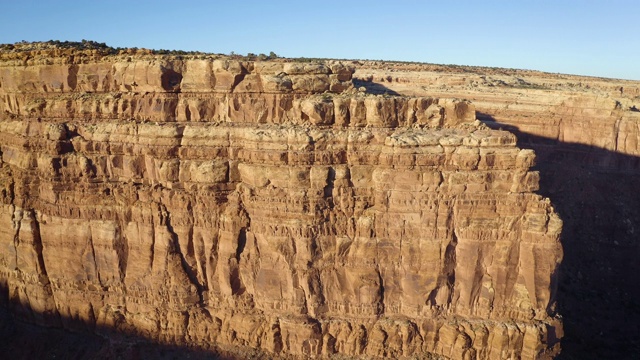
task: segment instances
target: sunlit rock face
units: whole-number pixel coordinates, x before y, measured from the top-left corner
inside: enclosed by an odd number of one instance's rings
[[[47,49],[4,53],[0,67],[0,281],[7,290],[8,305],[22,318],[40,324],[106,333],[112,331],[137,335],[159,343],[221,349],[254,348],[271,356],[327,357],[334,355],[395,358],[429,353],[455,359],[546,358],[558,353],[562,327],[555,313],[556,272],[562,255],[559,239],[562,223],[548,200],[536,194],[540,175],[530,170],[536,154],[517,148],[514,134],[488,128],[476,121],[474,104],[458,100],[368,94],[353,87],[350,63],[330,62],[319,64],[278,61],[250,61],[212,56],[164,56],[139,53],[109,55],[96,51]]]

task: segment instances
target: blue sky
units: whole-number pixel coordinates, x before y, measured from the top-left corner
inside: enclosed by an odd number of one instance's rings
[[[447,64],[475,65],[530,69],[554,72],[640,80],[640,0],[508,0],[366,1],[333,0],[315,1],[218,1],[72,0],[0,0],[0,43],[13,43],[18,41],[67,40],[93,40],[117,47],[134,47],[192,50],[220,53],[267,53],[273,51],[282,56],[399,60]]]

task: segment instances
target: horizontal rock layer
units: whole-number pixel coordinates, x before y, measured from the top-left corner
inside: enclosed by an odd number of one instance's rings
[[[613,157],[604,160],[594,153],[603,150],[629,156],[640,156],[640,131],[637,124],[640,119],[640,85],[638,81],[598,78],[509,69],[469,68],[463,71],[450,67],[420,65],[386,64],[384,69],[381,65],[366,63],[358,66],[355,76],[362,80],[371,80],[379,86],[388,87],[388,91],[392,91],[419,96],[457,97],[471,100],[479,113],[479,118],[490,123],[495,122],[496,127],[511,128],[519,132],[520,141],[529,141],[528,137],[538,137],[532,142],[543,143],[546,138],[548,147],[536,146],[536,152],[553,153],[576,157],[578,161],[586,160],[592,166],[611,170],[638,171],[640,165],[621,162]],[[575,150],[566,149],[573,144],[586,145],[583,153],[575,155]],[[554,142],[565,144],[564,149]]]
[[[556,353],[563,328],[555,315],[556,270],[562,254],[558,239],[562,223],[547,200],[537,195],[538,173],[529,170],[535,159],[533,151],[517,149],[515,135],[474,124],[474,106],[462,101],[365,95],[348,92],[352,70],[341,64],[250,63],[216,59],[157,60],[144,57],[96,57],[83,62],[55,57],[50,64],[17,65],[8,59],[0,69],[1,137],[0,280],[15,311],[40,324],[117,330],[169,344],[227,347],[250,346],[272,354],[300,356],[331,356],[397,357],[431,353],[455,359],[544,358]]]

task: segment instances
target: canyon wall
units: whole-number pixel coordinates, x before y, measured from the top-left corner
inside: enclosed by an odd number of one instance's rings
[[[160,343],[229,351],[250,347],[275,357],[327,357],[333,355],[392,358],[432,354],[454,359],[549,358],[558,353],[562,327],[556,308],[557,269],[563,254],[559,241],[562,222],[547,199],[537,194],[540,174],[532,170],[535,152],[516,147],[516,137],[510,132],[491,129],[475,120],[475,107],[468,101],[366,94],[352,86],[353,66],[333,61],[317,64],[280,61],[249,61],[213,56],[106,55],[96,51],[44,50],[5,53],[0,64],[0,284],[6,291],[6,305],[17,317],[39,324],[104,334],[118,332]]]
[[[550,197],[564,223],[562,238],[564,253],[558,296],[560,312],[563,316],[565,335],[562,341],[563,354],[567,359],[602,358],[635,358],[640,351],[640,288],[638,279],[640,248],[637,232],[640,227],[640,195],[637,190],[637,180],[640,173],[640,126],[640,81],[598,78],[523,70],[415,64],[360,62],[354,77],[366,86],[381,93],[392,92],[415,96],[456,97],[473,101],[480,119],[492,128],[509,130],[518,136],[518,146],[535,150],[537,158],[535,169],[540,172],[540,193]]]

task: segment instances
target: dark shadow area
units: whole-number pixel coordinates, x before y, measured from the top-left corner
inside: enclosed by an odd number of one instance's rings
[[[381,95],[402,96],[401,94],[379,83],[372,82],[354,78],[352,80],[353,84],[356,89],[363,87],[367,90],[365,91],[370,94]]]
[[[540,171],[540,194],[549,197],[564,223],[562,237],[564,253],[557,297],[560,313],[563,317],[565,335],[562,341],[562,353],[559,359],[640,359],[640,190],[640,158],[622,154],[587,145],[563,142],[522,132],[515,126],[498,123],[489,114],[477,113],[477,118],[492,128],[507,130],[518,136],[518,147],[533,149],[537,155],[535,170]]]
[[[109,328],[94,328],[77,320],[60,319],[56,316],[50,319],[18,304],[8,301],[8,292],[6,286],[0,284],[0,359],[27,360],[40,359],[109,360],[113,359],[130,360],[146,359],[159,360],[171,360],[192,359],[196,360],[215,359],[225,360],[238,359],[270,359],[269,355],[249,348],[231,352],[223,350],[160,344],[139,335],[124,332]],[[63,322],[75,330],[31,324],[34,318],[53,323]]]

